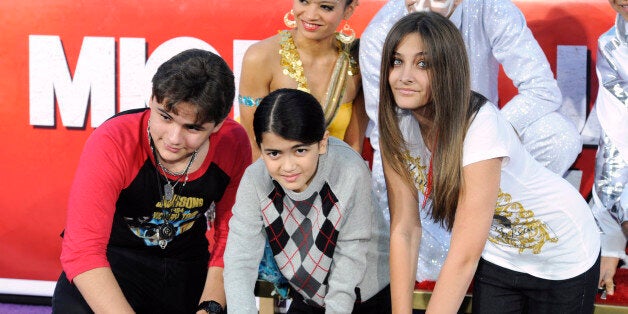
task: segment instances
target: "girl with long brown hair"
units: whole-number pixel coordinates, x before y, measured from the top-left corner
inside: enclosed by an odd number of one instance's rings
[[[410,310],[423,222],[441,224],[450,238],[448,251],[428,307],[427,312],[450,313],[457,311],[470,283],[474,280],[473,313],[538,313],[542,312],[579,313],[592,311],[599,268],[599,238],[595,222],[586,202],[570,184],[535,161],[524,148],[516,132],[495,106],[470,89],[469,68],[464,42],[458,30],[449,20],[435,13],[413,13],[401,19],[390,31],[383,47],[379,112],[380,143],[391,217],[391,290],[394,313],[406,313]]]

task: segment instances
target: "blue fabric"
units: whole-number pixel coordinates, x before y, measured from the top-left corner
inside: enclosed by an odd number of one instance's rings
[[[262,259],[259,266],[259,271],[258,278],[265,281],[269,282],[273,284],[275,288],[275,292],[283,299],[288,298],[289,284],[286,278],[282,275],[276,262],[272,250],[268,241],[266,241],[263,258]]]

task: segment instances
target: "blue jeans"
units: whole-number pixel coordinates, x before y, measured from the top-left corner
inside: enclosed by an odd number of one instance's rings
[[[599,256],[596,263],[587,271],[575,277],[564,280],[550,280],[538,278],[525,273],[513,271],[499,266],[482,259],[480,261],[474,279],[472,308],[473,314],[494,313],[532,313],[536,314],[547,313],[593,313],[595,299],[599,277],[600,261]]]

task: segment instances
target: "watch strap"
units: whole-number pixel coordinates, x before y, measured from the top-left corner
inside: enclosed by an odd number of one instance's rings
[[[198,306],[197,311],[203,310],[209,314],[219,314],[223,313],[224,310],[221,305],[217,302],[213,300],[208,300],[210,301],[202,301]]]

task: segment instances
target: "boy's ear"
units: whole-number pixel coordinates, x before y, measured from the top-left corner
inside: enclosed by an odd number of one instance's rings
[[[327,129],[324,134],[323,138],[320,142],[319,140],[319,154],[323,154],[327,153],[328,143],[329,136],[329,132]]]
[[[152,96],[150,97],[148,106],[151,107],[151,105],[152,105],[157,103],[156,97],[154,95],[150,95]]]
[[[226,119],[222,119],[224,120],[217,124],[216,124],[214,128],[211,133],[213,134],[214,133],[218,132],[224,123]]]

